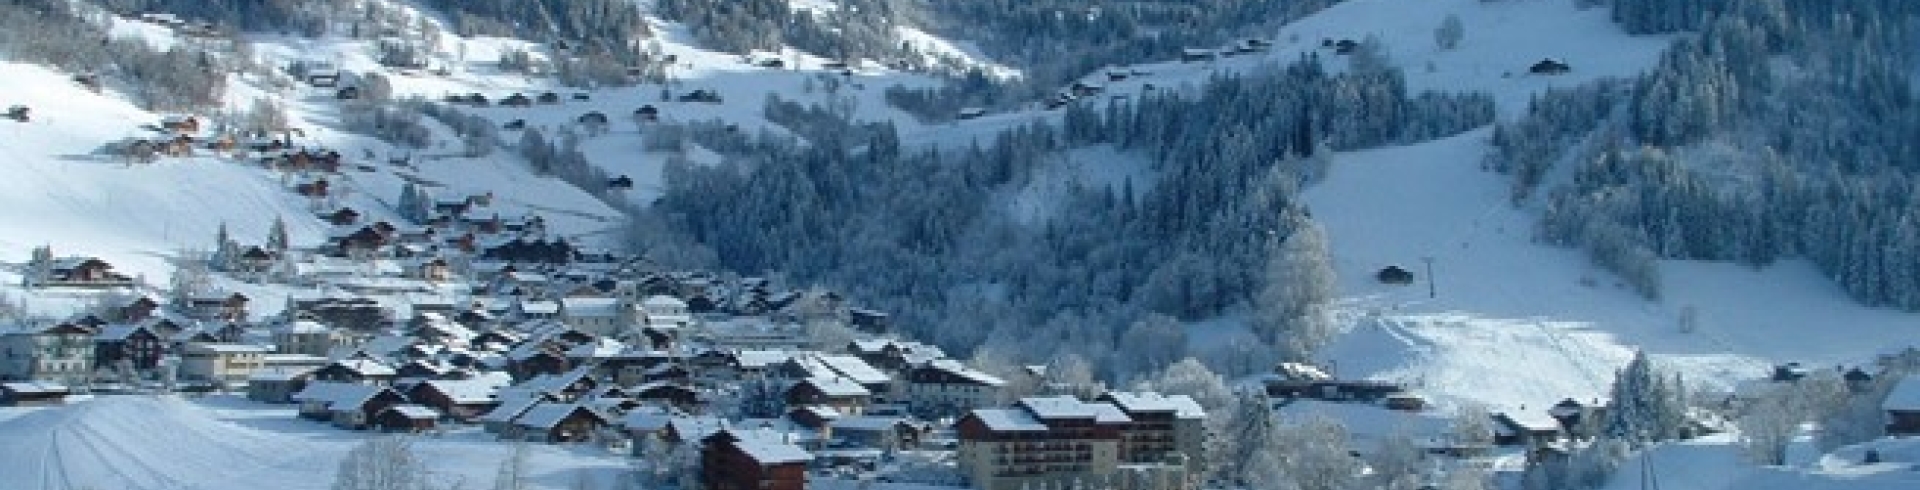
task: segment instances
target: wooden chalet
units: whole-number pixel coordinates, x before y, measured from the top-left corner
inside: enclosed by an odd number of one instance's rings
[[[130,277],[115,272],[111,264],[101,259],[92,257],[68,257],[54,260],[49,269],[46,280],[39,282],[40,286],[59,287],[104,288],[134,286],[134,280]]]
[[[591,441],[602,428],[610,423],[604,415],[582,404],[564,403],[542,403],[531,408],[514,420],[502,435],[507,439],[554,443],[578,443]]]
[[[314,371],[312,377],[315,381],[377,385],[390,384],[397,376],[397,370],[379,361],[365,358],[350,358],[335,361]]]
[[[199,132],[201,128],[201,122],[198,116],[173,116],[165,118],[160,122],[160,127],[167,132],[178,134],[194,134]]]
[[[431,408],[419,405],[402,404],[387,407],[374,415],[372,419],[372,426],[384,432],[417,433],[429,432],[435,429],[441,414]]]
[[[320,421],[329,422],[342,428],[359,429],[368,427],[379,413],[389,407],[406,403],[404,396],[386,387],[352,383],[330,382],[312,382],[291,398],[300,405],[298,412],[300,417]]]
[[[798,446],[786,441],[781,435],[748,430],[722,429],[703,439],[703,447],[701,455],[702,480],[705,490],[804,490],[806,486],[806,468],[814,456]]]
[[[457,380],[429,380],[414,384],[407,391],[408,399],[438,411],[451,419],[463,421],[472,421],[500,405],[499,391],[507,386],[506,376],[481,375],[472,378]]]
[[[652,382],[638,385],[629,390],[629,396],[636,400],[660,403],[678,408],[690,410],[700,405],[699,393],[685,384],[666,382]]]
[[[1541,447],[1558,441],[1562,438],[1563,432],[1559,422],[1544,412],[1538,413],[1526,411],[1496,413],[1492,415],[1495,426],[1495,445]]]
[[[1886,433],[1891,436],[1913,436],[1920,435],[1920,377],[1910,377],[1900,380],[1888,395],[1882,406],[1887,418]]]
[[[169,344],[165,338],[144,323],[131,325],[123,324],[106,326],[95,336],[94,365],[102,369],[113,370],[125,365],[135,370],[144,371],[156,368],[161,358],[168,353]]]

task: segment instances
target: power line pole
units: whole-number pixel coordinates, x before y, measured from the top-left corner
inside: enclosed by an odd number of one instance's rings
[[[1429,288],[1429,298],[1433,298],[1437,297],[1437,292],[1434,279],[1433,267],[1434,257],[1430,256],[1423,256],[1422,259],[1425,264],[1427,281]]]

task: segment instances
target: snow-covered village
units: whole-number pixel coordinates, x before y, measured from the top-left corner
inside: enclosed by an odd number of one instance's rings
[[[0,490],[1383,490],[1920,489],[1920,142],[1920,3],[1891,0],[263,0],[0,0]]]

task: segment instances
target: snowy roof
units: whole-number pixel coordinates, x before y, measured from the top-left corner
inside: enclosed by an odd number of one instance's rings
[[[560,304],[552,301],[526,301],[521,304],[521,310],[526,313],[533,314],[557,314],[560,308]]]
[[[1173,413],[1179,418],[1201,418],[1205,416],[1204,409],[1190,397],[1185,395],[1167,395],[1151,392],[1111,392],[1106,395],[1113,403],[1126,412],[1135,413]]]
[[[332,362],[332,364],[340,366],[364,376],[392,376],[396,374],[394,369],[378,361],[367,359],[343,359]]]
[[[7,391],[17,393],[47,394],[58,393],[66,393],[69,391],[68,387],[56,383],[32,381],[25,382],[12,382],[0,383],[0,388],[4,388]]]
[[[1557,431],[1561,429],[1560,423],[1544,411],[1534,410],[1520,410],[1522,411],[1503,412],[1495,416],[1504,418],[1510,423],[1518,427],[1531,431]]]
[[[562,299],[563,309],[568,317],[618,317],[618,299],[614,298],[586,297],[571,297]]]
[[[664,295],[653,295],[643,299],[641,306],[649,310],[681,310],[687,308],[687,303],[675,297]]]
[[[737,440],[734,445],[751,458],[762,465],[768,465],[811,461],[814,456],[802,448],[788,442],[785,434],[768,430],[728,430]]]
[[[1897,383],[1882,405],[1883,410],[1892,411],[1920,411],[1920,376],[1906,377]]]
[[[818,356],[818,361],[839,375],[861,384],[875,384],[892,382],[891,376],[873,367],[856,356]]]
[[[263,346],[243,344],[215,343],[195,343],[188,346],[188,350],[194,350],[217,353],[253,353],[264,354],[272,350]]]
[[[251,381],[290,381],[306,375],[314,371],[314,368],[306,367],[289,367],[287,368],[272,368],[256,370],[249,374],[248,379]]]
[[[130,325],[121,324],[117,325],[109,325],[103,328],[96,338],[106,340],[124,340],[130,337],[134,333],[146,328],[141,325]]]
[[[683,440],[697,441],[701,440],[725,427],[725,423],[722,419],[708,416],[701,416],[697,417],[672,417],[668,423]]]
[[[763,368],[786,361],[792,357],[792,353],[784,351],[747,350],[735,353],[734,357],[742,368]]]
[[[643,407],[628,412],[619,420],[620,425],[629,430],[637,430],[654,431],[664,429],[672,419],[672,415],[662,408],[656,407]]]
[[[574,358],[611,358],[618,357],[626,351],[626,345],[618,340],[610,339],[598,339],[597,341],[578,345],[567,351],[566,356]]]
[[[487,372],[468,379],[454,380],[430,380],[423,382],[449,397],[453,403],[462,404],[484,403],[497,400],[500,389],[510,385],[510,377],[504,373]]]
[[[837,397],[867,396],[872,394],[860,384],[846,378],[834,378],[817,377],[807,379],[805,383],[814,386],[826,396]]]
[[[325,403],[330,410],[340,410],[360,407],[386,389],[379,386],[352,383],[318,382],[309,384],[306,388],[291,397],[296,401]]]
[[[958,361],[943,359],[931,361],[926,364],[930,368],[940,370],[966,379],[975,383],[992,386],[1000,386],[1005,384],[1004,380],[981,371],[973,369]]]
[[[518,426],[542,429],[550,429],[578,411],[584,411],[597,417],[597,413],[579,404],[559,404],[548,403],[535,406],[520,416],[514,423]]]
[[[387,409],[395,412],[408,419],[435,419],[439,418],[439,413],[432,409],[424,406],[416,405],[395,405]]]
[[[1294,381],[1321,381],[1334,379],[1319,367],[1308,364],[1289,362],[1284,362],[1277,365],[1275,371],[1286,379]]]
[[[482,422],[497,423],[513,422],[531,409],[545,401],[541,398],[536,396],[505,400],[503,403],[479,418]]]
[[[285,325],[278,329],[276,333],[293,334],[321,334],[328,333],[332,330],[319,322],[308,320],[298,320]]]
[[[973,416],[979,420],[990,430],[998,432],[1047,432],[1048,427],[1025,410],[1013,409],[977,409],[972,412]]]
[[[1054,397],[1030,397],[1021,399],[1019,403],[1036,417],[1042,419],[1092,419],[1100,423],[1117,423],[1130,422],[1131,418],[1127,416],[1112,404],[1084,402],[1071,396],[1056,396]]]

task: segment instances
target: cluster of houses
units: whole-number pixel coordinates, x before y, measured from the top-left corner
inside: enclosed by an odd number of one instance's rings
[[[326,296],[289,299],[280,312],[265,315],[245,294],[219,292],[184,298],[115,295],[102,307],[70,319],[0,325],[0,405],[52,404],[81,391],[102,396],[160,389],[237,391],[258,402],[291,405],[296,416],[348,430],[434,433],[452,430],[480,430],[504,440],[604,444],[638,453],[663,445],[697,451],[709,488],[803,488],[809,471],[840,465],[871,468],[894,451],[919,448],[964,453],[968,477],[1001,489],[1020,479],[1111,481],[1151,474],[1151,481],[1187,482],[1198,457],[1171,455],[1198,446],[1197,409],[1186,397],[1117,393],[1083,403],[1125,415],[1112,430],[1084,431],[1065,398],[1029,398],[1009,406],[1008,381],[965,365],[931,345],[887,337],[891,319],[883,312],[853,307],[831,291],[782,289],[769,280],[664,270],[646,261],[583,250],[545,236],[538,218],[471,220],[453,216],[446,228],[365,225],[334,215],[344,231],[313,251],[367,247],[351,271],[334,275],[319,262],[295,262],[294,275]],[[470,242],[460,271],[439,276],[462,287],[435,300],[339,286],[387,272],[368,264],[403,263],[422,268],[453,256],[442,234],[468,236],[484,226],[502,231]],[[1009,451],[1053,451],[1017,442],[1034,437],[1060,439],[1054,444],[1112,446],[1095,465],[1034,466],[1035,452],[1022,457],[991,457],[997,444]],[[104,259],[48,259],[48,284],[129,285]],[[289,250],[231,243],[213,258],[213,269],[237,276],[276,269]],[[1045,431],[1002,434],[986,426],[956,431],[953,419],[974,420],[993,410],[1028,410]],[[855,338],[814,333],[821,323],[838,324]],[[1145,488],[1186,488],[1170,483]]]

